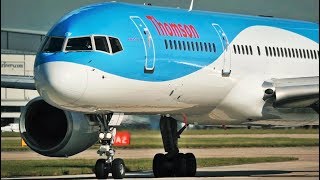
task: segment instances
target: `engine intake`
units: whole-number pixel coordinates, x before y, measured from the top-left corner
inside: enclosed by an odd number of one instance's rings
[[[20,118],[20,130],[21,136],[29,147],[36,152],[45,156],[56,157],[67,157],[76,154],[85,150],[97,142],[99,131],[99,126],[97,122],[91,121],[89,117],[82,113],[61,110],[47,103],[40,97],[32,100],[27,104]]]

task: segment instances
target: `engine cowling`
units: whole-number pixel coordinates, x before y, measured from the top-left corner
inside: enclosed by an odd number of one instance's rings
[[[90,120],[88,116],[82,113],[61,110],[45,102],[42,98],[38,97],[30,101],[22,112],[20,119],[20,132],[23,139],[30,148],[41,155],[52,157],[68,157],[83,151],[90,147],[98,141],[99,127],[98,123]]]

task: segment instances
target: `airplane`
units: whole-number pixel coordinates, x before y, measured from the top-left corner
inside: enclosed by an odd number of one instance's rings
[[[166,154],[158,153],[153,158],[153,172],[155,177],[192,177],[196,175],[197,163],[193,153],[179,153],[178,141],[179,137],[190,123],[205,124],[238,124],[260,120],[282,119],[303,120],[319,120],[319,24],[310,22],[259,16],[252,16],[192,10],[152,6],[113,2],[106,2],[86,6],[75,10],[64,16],[51,28],[37,53],[34,68],[34,77],[21,79],[17,77],[10,81],[11,76],[1,76],[1,87],[36,89],[41,96],[30,101],[21,115],[20,124],[20,132],[23,139],[32,150],[44,156],[57,157],[68,157],[83,151],[99,141],[101,145],[98,151],[101,159],[97,160],[94,170],[97,178],[107,178],[110,172],[116,180],[125,177],[125,165],[123,160],[114,156],[113,138],[125,115],[160,115],[160,130]],[[185,121],[185,126],[178,130],[177,121]]]

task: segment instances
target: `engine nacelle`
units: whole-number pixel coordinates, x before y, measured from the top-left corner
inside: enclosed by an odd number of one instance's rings
[[[66,111],[59,109],[48,104],[40,97],[32,100],[26,105],[25,109],[22,113],[20,119],[20,132],[23,139],[30,148],[41,155],[52,157],[65,157],[74,155],[87,149],[98,141],[99,127],[98,123],[90,120],[88,116],[82,113]]]

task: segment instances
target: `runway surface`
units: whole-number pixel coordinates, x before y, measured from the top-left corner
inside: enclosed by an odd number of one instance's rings
[[[288,148],[222,148],[200,149],[181,149],[182,152],[194,152],[197,158],[214,157],[266,157],[277,156],[296,157],[300,160],[287,162],[250,164],[242,165],[226,166],[202,168],[198,168],[196,178],[173,178],[176,179],[214,179],[240,179],[261,180],[278,179],[282,180],[283,179],[304,179],[308,180],[319,179],[319,147],[290,147]],[[163,152],[163,149],[137,149],[131,150],[119,149],[116,156],[126,159],[133,158],[153,158],[154,154],[159,152]],[[49,159],[54,159],[42,156],[30,151],[31,152],[1,152],[1,160],[14,160]],[[85,175],[79,175],[35,177],[9,178],[12,179],[95,179],[94,174],[87,174]],[[154,179],[153,174],[150,170],[145,172],[132,172],[127,174],[125,179]],[[89,150],[72,157],[70,159],[84,159],[82,158],[91,159],[97,159],[96,150]],[[161,178],[164,179],[174,179],[172,178]],[[113,178],[110,175],[109,178]]]
[[[290,162],[270,163],[266,163],[252,164],[242,165],[226,166],[203,168],[199,168],[197,172],[196,177],[190,178],[159,178],[162,179],[200,179],[238,179],[263,180],[272,180],[276,179],[281,180],[289,179],[294,180],[314,180],[319,179],[319,166],[317,162],[307,161],[302,161],[297,161]],[[11,178],[6,179],[95,179],[94,174],[86,174],[84,175],[78,175],[56,176],[33,177]],[[153,174],[150,170],[145,172],[139,172],[127,173],[125,179],[160,179],[158,178],[154,178]],[[112,179],[111,174],[109,174],[109,178]]]

